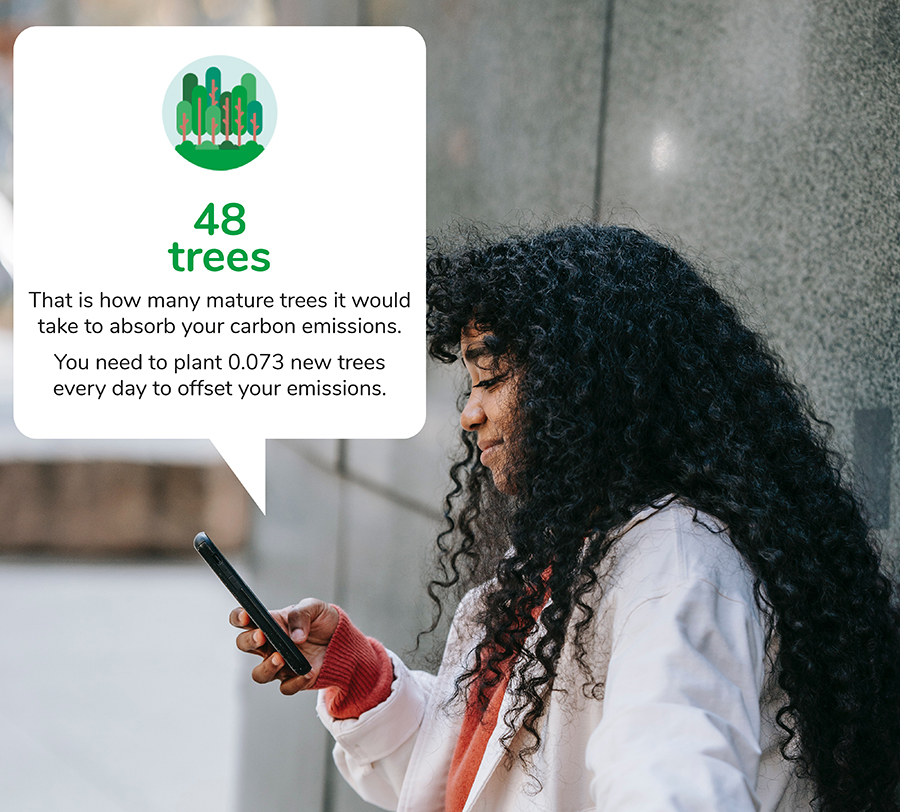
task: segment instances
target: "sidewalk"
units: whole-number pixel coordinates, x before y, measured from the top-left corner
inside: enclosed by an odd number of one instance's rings
[[[0,558],[0,614],[5,632],[0,654],[0,810],[18,812],[233,812],[236,803],[239,680],[249,680],[249,669],[237,649],[226,617],[235,602],[200,559],[173,562],[64,562],[48,558]],[[60,460],[102,459],[202,465],[218,458],[209,441],[32,440],[22,436],[12,422],[12,336],[0,328],[0,460]]]
[[[68,563],[6,560],[0,560],[0,614],[5,630],[0,663],[0,807],[15,812],[231,812],[236,804],[238,680],[249,680],[249,669],[237,649],[226,617],[234,601],[203,563]]]

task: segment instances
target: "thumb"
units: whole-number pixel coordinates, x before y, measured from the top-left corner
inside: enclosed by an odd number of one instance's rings
[[[308,638],[311,626],[329,605],[318,599],[307,598],[290,608],[287,614],[288,625],[292,641],[298,644],[305,642]]]

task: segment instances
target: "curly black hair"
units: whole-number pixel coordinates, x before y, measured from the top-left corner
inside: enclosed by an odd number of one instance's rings
[[[442,363],[458,360],[461,331],[469,325],[492,335],[491,351],[518,374],[512,496],[497,493],[471,434],[462,431],[462,455],[451,467],[453,486],[445,501],[446,529],[438,536],[439,570],[428,591],[438,607],[463,586],[485,584],[478,618],[483,631],[472,667],[457,680],[457,691],[474,686],[482,703],[512,657],[520,683],[511,715],[523,710],[533,745],[518,755],[525,760],[540,744],[539,723],[563,644],[571,633],[589,682],[584,639],[593,616],[592,602],[615,551],[616,532],[632,515],[670,495],[722,521],[755,576],[756,598],[776,645],[775,673],[786,698],[777,716],[784,755],[813,780],[822,812],[881,812],[900,809],[895,797],[900,779],[900,607],[861,504],[848,483],[842,458],[829,447],[832,427],[815,416],[805,391],[789,378],[780,359],[694,267],[671,248],[631,228],[579,222],[543,232],[492,239],[476,237],[446,249],[432,243],[427,269],[429,353]],[[544,632],[533,650],[526,652],[527,624],[549,589],[553,599],[541,616]]]

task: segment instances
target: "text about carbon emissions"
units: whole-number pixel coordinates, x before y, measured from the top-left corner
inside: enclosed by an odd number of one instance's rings
[[[54,374],[46,383],[47,390],[62,402],[74,399],[124,399],[249,400],[285,396],[301,399],[385,397],[390,387],[384,380],[389,361],[382,355],[368,353],[372,337],[398,336],[403,333],[395,313],[410,309],[410,292],[384,291],[362,294],[356,292],[249,294],[119,294],[114,292],[80,290],[63,292],[29,291],[36,332],[57,339],[48,345]],[[334,353],[304,352],[303,347],[321,347],[321,337],[353,338],[342,346],[355,348]],[[128,337],[134,349],[122,353],[122,339]],[[81,337],[75,350],[71,338]]]

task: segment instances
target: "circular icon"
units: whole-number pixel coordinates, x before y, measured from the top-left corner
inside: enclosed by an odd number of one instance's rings
[[[224,171],[246,165],[263,153],[275,128],[277,114],[274,94],[265,77],[251,64],[231,56],[219,55],[198,59],[183,68],[168,86],[163,105],[163,122],[167,136],[179,155],[191,163],[209,170]]]

